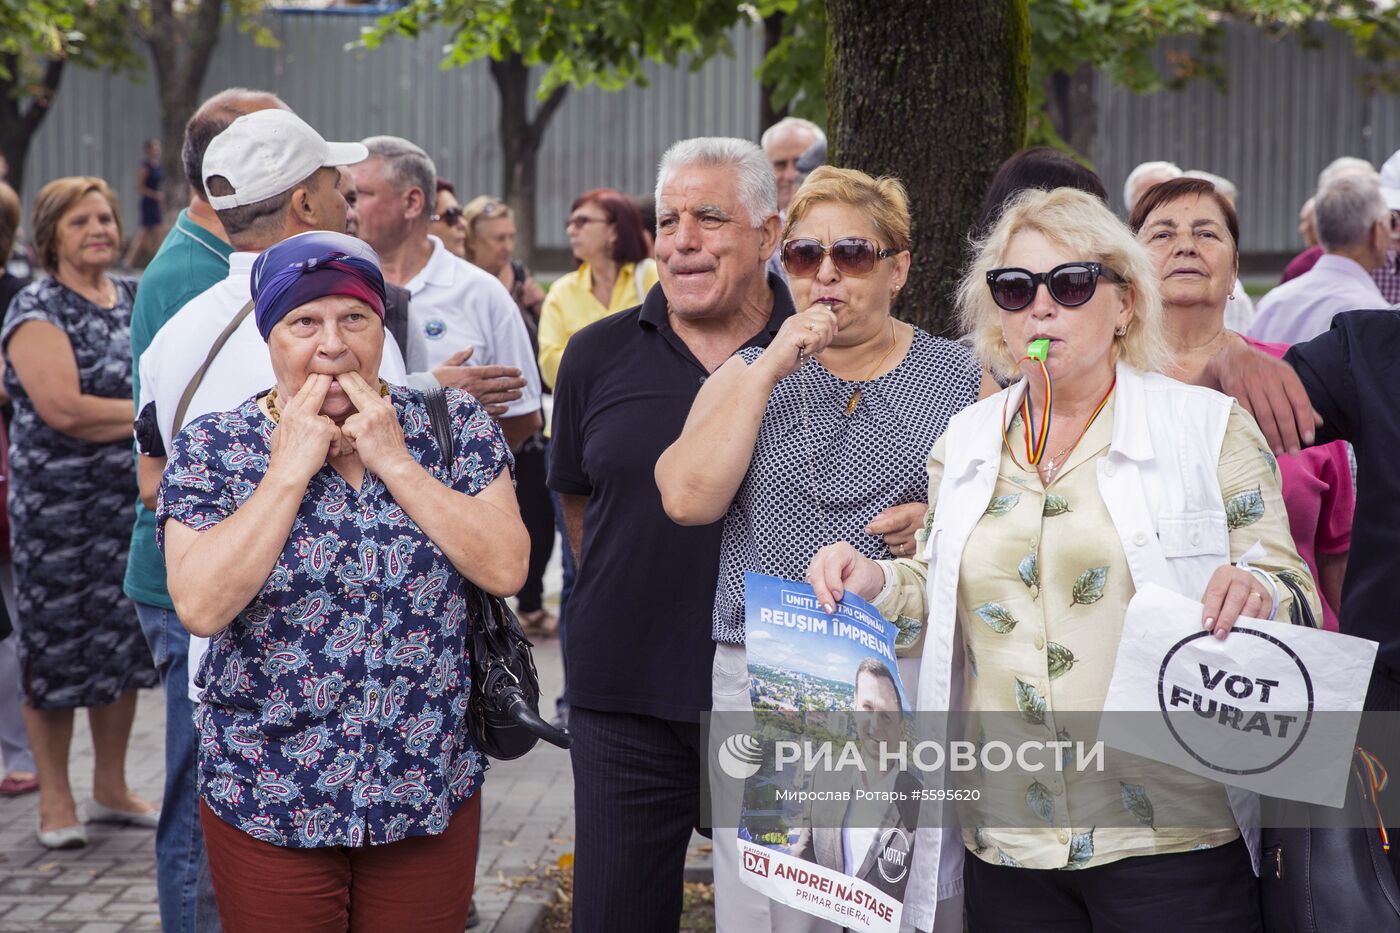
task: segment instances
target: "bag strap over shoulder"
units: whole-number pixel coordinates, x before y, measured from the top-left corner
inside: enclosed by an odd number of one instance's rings
[[[254,306],[254,301],[250,299],[238,312],[214,341],[204,361],[194,374],[180,398],[171,427],[172,435],[178,433],[184,424],[184,417],[197,390],[211,365],[232,335],[251,312]]]
[[[445,467],[450,476],[455,454],[451,417],[446,400],[445,388],[438,386],[423,392],[424,400],[439,448],[442,453]]]

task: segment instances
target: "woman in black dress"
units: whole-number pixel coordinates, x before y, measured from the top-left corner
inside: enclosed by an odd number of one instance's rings
[[[69,782],[68,763],[75,707],[88,707],[95,758],[92,800],[86,806],[86,819],[155,826],[158,810],[129,791],[123,771],[138,689],[160,683],[132,607],[122,590],[136,486],[130,439],[133,416],[129,323],[136,282],[107,274],[118,255],[121,234],[115,195],[101,178],[73,177],[50,182],[36,195],[32,225],[40,261],[49,274],[22,290],[11,303],[0,337],[6,362],[4,386],[15,402],[10,435],[10,516],[26,720],[40,781],[39,840],[48,847],[77,847],[87,842]]]

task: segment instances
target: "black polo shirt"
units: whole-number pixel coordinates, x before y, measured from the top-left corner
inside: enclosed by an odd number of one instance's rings
[[[1353,443],[1357,464],[1356,507],[1339,620],[1341,632],[1379,641],[1378,663],[1400,673],[1400,601],[1393,589],[1400,578],[1400,418],[1400,312],[1387,310],[1355,310],[1336,315],[1329,331],[1309,341],[1293,346],[1283,358],[1295,369],[1324,422],[1318,433],[1317,444],[1340,439]]]
[[[566,609],[566,700],[576,706],[605,711],[638,713],[670,720],[696,722],[711,706],[711,618],[717,580],[722,521],[702,527],[678,527],[664,512],[653,472],[658,458],[680,434],[692,403],[709,374],[669,325],[665,297],[659,285],[652,288],[643,305],[597,321],[572,336],[562,359],[555,388],[549,487],[559,493],[587,496],[581,566]],[[769,274],[775,302],[767,325],[744,346],[766,346],[794,308],[786,284]]]

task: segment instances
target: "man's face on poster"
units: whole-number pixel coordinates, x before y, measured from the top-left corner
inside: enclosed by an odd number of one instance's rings
[[[903,720],[898,692],[892,680],[869,671],[863,671],[857,675],[854,697],[857,731],[867,758],[879,762],[882,742],[892,753],[904,737]]]

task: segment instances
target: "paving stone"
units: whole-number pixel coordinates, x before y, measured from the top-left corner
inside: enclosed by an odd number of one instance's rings
[[[34,834],[38,795],[0,800],[0,931],[7,933],[132,933],[159,929],[155,876],[154,833],[149,829],[102,824],[89,825],[89,845],[83,849],[52,851],[40,847]],[[568,753],[542,745],[522,759],[493,765],[486,779],[476,905],[482,920],[479,933],[529,933],[538,927],[549,892],[537,886],[519,886],[511,880],[551,864],[573,848],[572,777]],[[160,799],[164,703],[158,691],[142,692],[129,754],[128,780],[135,792],[151,800]],[[559,694],[562,681],[558,642],[546,639],[534,650],[546,706]],[[71,769],[75,793],[80,801],[90,796],[91,744],[84,728],[75,731]]]

